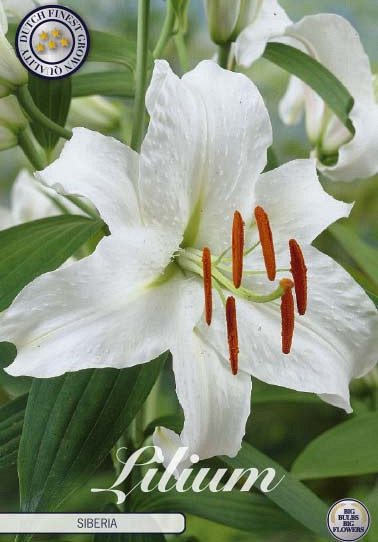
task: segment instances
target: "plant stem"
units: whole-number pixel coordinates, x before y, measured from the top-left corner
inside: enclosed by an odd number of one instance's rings
[[[182,31],[179,31],[174,37],[175,44],[177,51],[182,71],[185,73],[189,70],[189,63],[186,45],[185,43],[184,34]]]
[[[52,132],[65,139],[70,139],[72,136],[72,131],[68,130],[61,126],[57,124],[44,114],[40,110],[36,105],[28,89],[27,85],[17,87],[19,88],[15,91],[18,100],[20,104],[25,111],[32,120],[37,123],[43,126]]]
[[[135,151],[139,152],[140,150],[144,129],[145,105],[145,97],[147,73],[148,41],[148,30],[149,14],[150,0],[139,0],[138,7],[138,24],[137,47],[136,80],[136,84],[134,104],[134,116],[131,142],[131,146]]]
[[[174,27],[175,19],[175,9],[174,11],[172,0],[167,0],[166,5],[166,9],[165,18],[160,36],[159,37],[157,43],[153,52],[153,57],[156,59],[161,57],[165,47],[169,40],[172,36]]]
[[[228,67],[229,56],[230,54],[231,42],[226,43],[218,46],[218,64],[223,68],[227,69]]]
[[[40,151],[36,148],[32,139],[26,129],[18,133],[18,143],[21,148],[28,159],[32,165],[36,170],[42,170],[46,167],[47,163],[46,159]]]

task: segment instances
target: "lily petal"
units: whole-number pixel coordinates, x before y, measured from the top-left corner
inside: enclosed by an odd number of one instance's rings
[[[297,46],[315,58],[335,75],[345,86],[356,101],[349,116],[356,131],[353,137],[337,118],[330,119],[331,124],[324,133],[324,117],[327,113],[325,105],[315,93],[304,84],[303,89],[306,111],[306,125],[309,136],[314,145],[320,143],[323,151],[333,154],[340,147],[336,164],[330,167],[319,163],[319,168],[329,177],[336,180],[350,181],[359,178],[368,177],[378,172],[378,153],[377,149],[378,133],[378,106],[375,102],[372,74],[369,59],[364,49],[357,31],[347,20],[337,14],[318,14],[305,17],[297,23],[287,28],[285,34],[292,44],[295,39]],[[280,106],[281,116],[286,123],[286,112],[292,91],[290,86]],[[348,47],[343,46],[348,42]]]
[[[222,251],[229,242],[233,214],[236,208],[250,215],[254,182],[266,163],[266,151],[271,143],[271,127],[268,114],[259,92],[250,80],[243,75],[224,70],[211,61],[204,61],[180,80],[173,74],[165,61],[158,61],[155,65],[154,75],[147,97],[147,105],[151,118],[150,127],[142,148],[141,160],[140,189],[144,220],[148,223],[162,223],[186,231],[188,244],[201,247],[209,243],[214,251]],[[152,191],[156,192],[154,198],[146,197]]]
[[[291,24],[291,21],[284,10],[279,4],[277,0],[264,0],[260,2],[253,2],[249,16],[250,22],[237,38],[235,50],[236,58],[238,64],[244,67],[248,67],[263,54],[267,43],[270,39],[283,34],[287,26]]]
[[[281,322],[279,302],[257,305],[241,299],[237,299],[239,344],[240,348],[239,368],[266,382],[300,391],[317,393],[328,403],[351,412],[348,386],[351,379],[361,377],[372,369],[377,361],[378,339],[378,314],[373,303],[347,272],[327,256],[311,246],[305,246],[303,251],[308,270],[308,307],[305,316],[296,316],[293,342],[290,354],[284,355],[281,350]],[[220,316],[212,318],[214,323],[209,330],[209,340],[218,348],[226,331]],[[221,311],[222,307],[217,306],[215,311]]]
[[[300,44],[306,48],[307,52],[321,63],[342,82],[356,100],[372,104],[374,100],[371,71],[369,59],[362,45],[358,32],[346,19],[336,14],[329,14],[321,13],[304,17],[297,23],[290,26],[286,29],[285,35],[298,40]],[[344,47],[347,42],[348,47]]]
[[[301,159],[292,161],[261,175],[256,184],[256,205],[261,205],[269,216],[277,252],[284,253],[288,251],[288,242],[290,238],[295,238],[300,245],[310,244],[321,232],[338,219],[350,215],[351,205],[338,201],[326,193],[319,182],[316,171],[316,161],[312,159]]]
[[[1,340],[13,342],[17,348],[18,354],[14,363],[6,369],[9,374],[48,377],[60,375],[66,372],[89,368],[111,367],[122,368],[149,361],[168,349],[177,336],[177,321],[183,320],[188,327],[187,332],[192,329],[202,312],[202,288],[198,281],[184,279],[180,271],[174,271],[167,281],[162,275],[160,283],[154,281],[163,271],[172,252],[177,245],[177,237],[166,232],[141,227],[131,228],[122,238],[111,236],[102,240],[92,256],[53,272],[40,276],[20,293],[11,306],[1,317]]]
[[[53,188],[63,195],[74,195],[87,197],[98,210],[104,220],[108,225],[112,233],[119,233],[130,225],[136,226],[140,224],[140,217],[137,197],[135,189],[138,177],[139,158],[137,153],[115,139],[84,128],[75,128],[73,132],[73,137],[65,145],[59,158],[37,175],[44,183]]]
[[[177,396],[184,411],[185,419],[184,427],[180,437],[171,431],[161,428],[155,435],[155,443],[161,447],[165,458],[164,465],[168,464],[170,459],[180,445],[188,447],[188,456],[195,453],[202,459],[220,455],[227,455],[233,457],[238,453],[245,431],[245,427],[250,411],[251,379],[248,374],[241,372],[237,375],[233,376],[230,369],[228,360],[222,356],[206,342],[203,337],[195,331],[187,337],[187,341],[178,343],[171,349],[173,357],[173,367],[175,375]],[[181,468],[190,465],[189,460],[182,463]]]
[[[350,114],[350,118],[355,129],[355,133],[352,139],[347,143],[340,147],[337,162],[334,166],[327,167],[319,162],[319,168],[325,175],[334,180],[351,181],[358,178],[363,178],[372,176],[378,172],[378,105],[376,104],[367,106],[361,102],[356,102]]]
[[[295,125],[302,121],[305,103],[304,83],[298,78],[294,76],[290,76],[288,87],[284,95],[279,104],[279,115],[283,122],[288,125]]]

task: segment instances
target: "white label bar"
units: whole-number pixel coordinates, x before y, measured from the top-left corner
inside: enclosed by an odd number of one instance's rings
[[[73,514],[64,513],[59,514],[34,514],[16,513],[14,514],[0,514],[0,533],[15,534],[23,533],[34,534],[64,533],[68,534],[87,533],[152,533],[179,534],[185,531],[185,515],[173,513],[161,514],[133,513]]]

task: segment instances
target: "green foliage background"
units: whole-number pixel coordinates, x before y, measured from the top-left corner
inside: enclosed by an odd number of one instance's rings
[[[307,402],[291,397],[267,402],[253,399],[269,392],[269,388],[257,382],[252,397],[252,413],[247,427],[246,440],[288,469],[307,444],[333,426],[349,419],[343,412],[317,401]],[[337,198],[356,202],[351,218],[342,231],[332,229],[321,236],[317,245],[345,266],[374,297],[378,296],[378,199],[377,178],[350,183],[325,183],[325,187]],[[303,126],[294,129],[283,126],[277,115],[277,104],[284,91],[288,75],[262,59],[248,73],[258,85],[270,111],[274,129],[274,148],[281,163],[308,154],[308,146]],[[300,0],[282,0],[282,4],[294,20],[315,12],[334,12],[346,17],[359,31],[374,68],[378,68],[378,50],[376,46],[378,11],[376,0]],[[378,539],[378,494],[377,477],[372,473],[353,476],[328,477],[307,481],[308,485],[328,504],[346,496],[355,497],[367,503],[373,516],[373,523],[366,541],[373,542]],[[90,0],[71,0],[64,3],[81,13],[90,27],[124,34],[125,27],[129,38],[135,37],[136,21],[136,1],[115,0],[111,2]],[[201,541],[214,542],[246,541],[251,542],[293,542],[283,534],[263,537],[236,530],[191,516],[188,522],[188,530],[181,539],[192,536]],[[115,478],[110,460],[102,466],[91,482],[64,505],[66,511],[101,511],[108,500],[105,494],[90,494],[90,487],[107,487]],[[201,59],[212,56],[215,50],[209,39],[201,0],[192,0],[190,11],[190,31],[187,39],[192,67]],[[159,384],[153,391],[154,409],[149,414],[150,419],[177,411],[172,371],[167,367]],[[3,200],[7,199],[12,182],[20,168],[26,164],[19,149],[0,153],[0,195]],[[357,414],[376,413],[377,403],[377,387],[373,380],[366,379],[353,385],[353,405]],[[18,490],[16,468],[1,471],[0,496],[0,512],[18,511]],[[12,379],[1,374],[0,402],[4,402],[29,388],[29,379]],[[157,36],[163,17],[164,1],[152,0],[152,36]],[[174,46],[167,48],[167,56],[179,72]],[[313,534],[302,535],[299,542],[321,542]],[[90,540],[90,536],[75,536],[74,540],[78,542]],[[0,539],[6,542],[14,538],[3,535]],[[69,536],[60,538],[55,535],[54,540],[70,540]],[[366,263],[368,257],[372,263],[368,269]],[[35,539],[46,540],[50,538],[41,536]],[[373,448],[374,440],[366,444]],[[351,440],[350,449],[355,445]]]

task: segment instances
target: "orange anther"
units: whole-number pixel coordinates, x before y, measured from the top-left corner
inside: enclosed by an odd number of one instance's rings
[[[284,295],[281,298],[281,302],[282,340],[282,352],[289,355],[291,348],[294,330],[294,324],[295,320],[294,315],[294,302],[292,292],[293,282],[289,279],[283,279],[279,282],[281,286],[285,291]]]
[[[296,298],[298,312],[301,316],[305,314],[307,306],[307,270],[301,248],[295,239],[291,239],[289,242],[290,256],[291,257],[290,264],[295,286]]]
[[[204,287],[205,305],[205,315],[206,323],[210,326],[212,318],[212,285],[211,262],[211,253],[209,248],[205,247],[203,250],[202,258],[203,274]]]
[[[239,355],[238,338],[236,311],[235,298],[231,296],[227,298],[226,305],[226,310],[227,332],[228,338],[229,352],[232,374],[236,375],[238,371],[238,353]]]
[[[256,221],[258,228],[259,234],[265,265],[268,278],[272,281],[275,280],[276,274],[276,266],[275,253],[272,234],[271,230],[268,216],[262,207],[257,206],[254,212]]]
[[[242,280],[243,266],[244,238],[244,223],[241,215],[239,211],[235,211],[233,220],[232,237],[232,264],[233,282],[235,287],[239,288]]]

